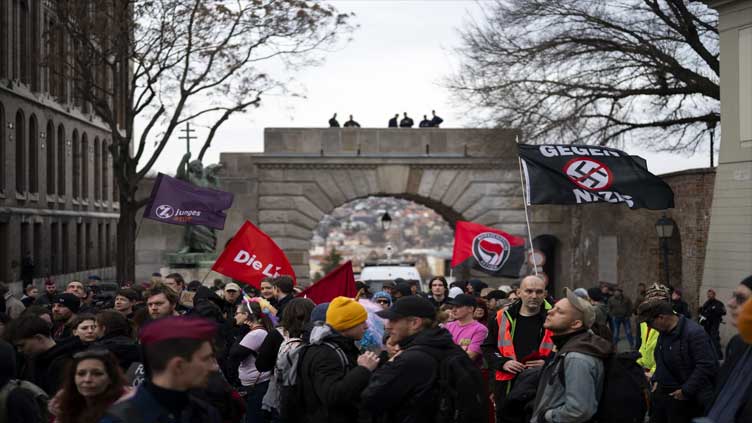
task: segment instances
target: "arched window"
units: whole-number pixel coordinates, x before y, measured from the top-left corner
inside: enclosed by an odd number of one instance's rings
[[[27,84],[31,83],[31,55],[32,37],[30,32],[31,28],[31,19],[29,5],[27,0],[14,0],[13,3],[13,41],[13,65],[14,71],[13,75],[14,79],[18,79]]]
[[[15,179],[16,191],[23,194],[26,190],[26,177],[25,166],[26,162],[25,153],[25,130],[26,124],[24,114],[22,110],[18,110],[16,115],[15,132]]]
[[[66,154],[67,154],[65,129],[62,123],[58,126],[57,139],[57,191],[58,195],[63,196],[66,194]]]
[[[79,165],[81,169],[81,199],[88,199],[89,195],[88,187],[89,167],[89,150],[88,137],[85,131],[82,136],[81,147],[81,155]]]
[[[5,183],[6,177],[5,173],[8,166],[7,166],[5,153],[6,135],[5,131],[6,131],[5,113],[3,104],[0,102],[0,192],[5,192],[6,187]],[[0,28],[0,34],[3,33],[4,29]],[[0,26],[2,22],[0,19]]]
[[[56,191],[55,180],[57,164],[55,154],[56,147],[55,136],[55,128],[52,120],[49,120],[47,124],[45,145],[47,154],[46,155],[46,179],[47,195],[53,195]]]
[[[39,134],[38,125],[36,116],[33,113],[30,117],[29,124],[28,162],[28,169],[29,191],[32,193],[38,193],[38,159],[39,141],[38,143]]]
[[[102,145],[101,157],[102,177],[102,200],[107,202],[109,191],[109,170],[108,161],[109,159],[108,140],[104,139]]]
[[[72,194],[74,198],[80,198],[80,187],[81,173],[80,164],[81,158],[79,136],[78,131],[74,129],[72,137],[72,161],[71,159],[72,167]]]
[[[96,201],[100,199],[101,189],[101,174],[100,159],[101,161],[100,152],[100,141],[98,137],[95,137],[94,142],[94,155],[93,159],[94,169],[94,200]]]
[[[9,74],[8,69],[8,46],[9,48],[8,40],[10,39],[9,34],[10,24],[7,11],[7,6],[4,4],[0,9],[0,78],[7,78]]]

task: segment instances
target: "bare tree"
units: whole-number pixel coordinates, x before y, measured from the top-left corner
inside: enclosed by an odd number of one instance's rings
[[[57,2],[57,25],[49,32],[52,37],[63,36],[72,50],[49,60],[64,63],[63,70],[73,81],[73,98],[84,110],[88,108],[112,130],[112,143],[110,148],[121,213],[117,230],[117,273],[119,281],[133,280],[135,269],[136,212],[146,204],[147,198],[137,198],[138,185],[152,168],[179,125],[189,121],[212,122],[200,154],[204,154],[221,125],[233,115],[260,104],[262,93],[279,86],[279,79],[267,73],[271,61],[285,65],[286,69],[315,64],[321,49],[336,41],[339,35],[350,30],[348,16],[327,5],[299,0],[245,0],[223,1],[193,0],[70,0]],[[147,143],[154,143],[154,151],[147,154]]]
[[[461,32],[463,43],[459,51],[463,60],[457,73],[449,77],[448,84],[461,103],[477,108],[482,121],[498,125],[522,128],[526,142],[590,143],[604,145],[638,142],[657,150],[694,152],[720,120],[720,104],[717,13],[699,2],[680,0],[498,0],[484,8],[483,19],[470,22]]]

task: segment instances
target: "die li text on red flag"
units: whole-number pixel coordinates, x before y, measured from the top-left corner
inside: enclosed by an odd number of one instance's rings
[[[239,281],[250,285],[259,288],[261,282],[264,278],[285,275],[291,276],[295,282],[295,273],[285,254],[269,236],[247,220],[234,236],[214,264],[212,270]]]

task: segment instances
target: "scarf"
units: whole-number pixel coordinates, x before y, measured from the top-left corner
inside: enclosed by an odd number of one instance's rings
[[[720,392],[707,417],[716,423],[734,423],[736,415],[739,409],[747,399],[745,396],[752,382],[752,346],[747,346],[744,353],[735,366],[724,386]]]

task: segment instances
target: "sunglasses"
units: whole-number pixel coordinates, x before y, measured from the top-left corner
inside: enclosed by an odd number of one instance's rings
[[[378,304],[387,305],[389,304],[389,301],[387,300],[377,300],[377,302]]]
[[[748,296],[744,295],[745,294],[737,293],[736,292],[732,294],[732,298],[733,298],[737,305],[741,306],[743,304],[748,300]]]

